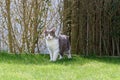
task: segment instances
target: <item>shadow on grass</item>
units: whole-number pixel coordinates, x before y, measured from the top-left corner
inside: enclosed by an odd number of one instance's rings
[[[78,56],[73,56],[73,58],[72,59],[68,59],[67,57],[62,58],[64,59],[58,60],[55,62],[50,62],[49,59],[49,55],[45,54],[9,54],[4,52],[0,52],[0,63],[4,63],[17,64],[23,64],[28,65],[29,64],[44,65],[57,64],[66,65],[70,65],[79,64],[80,65],[90,62],[89,60],[82,58],[81,58]]]
[[[4,53],[0,53],[0,64],[1,62],[5,63],[9,63],[13,64],[11,63],[16,64],[45,64],[45,62],[48,58],[48,55],[45,56],[45,55],[36,54],[38,55],[33,54],[12,54]]]
[[[120,57],[104,57],[100,56],[102,57],[97,57],[93,56],[85,57],[81,56],[84,57],[82,58],[89,59],[91,62],[92,60],[105,63],[110,64],[116,64],[120,65]]]
[[[69,59],[65,57],[61,60],[57,60],[56,62],[50,62],[49,59],[49,55],[45,54],[9,54],[4,52],[0,52],[0,63],[4,63],[17,64],[22,64],[26,65],[30,64],[41,65],[48,65],[53,64],[68,65],[83,65],[87,63],[89,63],[93,61],[97,61],[111,64],[120,64],[120,58],[115,58],[103,57],[105,58],[99,57],[82,57],[74,55],[72,59]]]

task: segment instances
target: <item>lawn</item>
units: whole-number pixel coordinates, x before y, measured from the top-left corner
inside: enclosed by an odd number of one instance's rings
[[[120,58],[113,58],[103,57],[105,58],[98,57],[86,57],[76,56],[74,55],[72,59],[68,60],[70,59],[65,58],[61,60],[59,60],[55,62],[50,62],[49,60],[49,56],[47,55],[35,54],[37,55],[29,54],[12,54],[2,53],[1,51],[0,56],[0,80],[120,80]]]

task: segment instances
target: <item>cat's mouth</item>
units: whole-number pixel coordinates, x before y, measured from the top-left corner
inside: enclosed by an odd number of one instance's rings
[[[53,38],[48,37],[47,40],[52,40]]]
[[[47,40],[51,40],[55,37],[50,36],[46,36],[46,37]]]

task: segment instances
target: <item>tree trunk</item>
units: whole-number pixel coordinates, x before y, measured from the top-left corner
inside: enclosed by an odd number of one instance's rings
[[[10,0],[6,0],[6,6],[7,18],[7,22],[8,34],[8,41],[10,52],[14,53],[12,52],[14,51],[13,48],[13,42],[12,29],[11,17],[10,14],[11,16],[10,9],[10,5],[11,1]]]
[[[80,0],[76,0],[74,1],[73,2],[73,6],[75,7],[72,7],[72,19],[71,32],[71,47],[72,53],[76,53],[77,55],[78,51],[78,43],[77,45],[78,40],[78,36],[79,28],[78,23],[79,25],[78,21],[79,23],[78,12],[78,5],[75,4],[79,4],[78,1]]]
[[[33,31],[33,36],[31,49],[31,53],[34,53],[36,45],[35,47],[36,43],[37,45],[38,39],[38,33],[37,29],[38,25],[38,14],[39,16],[38,11],[38,1],[36,0],[34,2],[34,24],[33,22],[34,26]]]

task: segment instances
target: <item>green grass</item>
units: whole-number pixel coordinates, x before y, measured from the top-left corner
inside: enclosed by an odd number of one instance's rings
[[[14,54],[0,53],[0,80],[120,80],[120,58],[106,58],[108,57],[103,58],[91,57],[87,57],[73,56],[73,58],[69,60],[70,59],[65,58],[61,60],[59,60],[55,62],[50,62],[49,60],[49,56],[47,55],[40,55],[24,54],[18,55]]]

